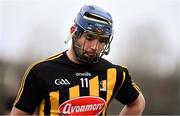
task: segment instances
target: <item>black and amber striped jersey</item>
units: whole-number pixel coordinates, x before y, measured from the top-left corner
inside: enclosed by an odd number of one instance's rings
[[[127,68],[117,65],[115,65],[102,58],[100,60],[98,63],[90,64],[76,64],[70,61],[67,56],[65,52],[59,54],[49,58],[43,61],[30,65],[25,73],[23,78],[21,84],[17,97],[14,103],[15,107],[25,112],[32,114],[38,106],[40,116],[41,115],[101,115],[105,115],[108,105],[113,98],[117,99],[119,101],[123,104],[129,104],[133,102],[137,98],[139,94],[139,89],[132,80],[127,69]]]

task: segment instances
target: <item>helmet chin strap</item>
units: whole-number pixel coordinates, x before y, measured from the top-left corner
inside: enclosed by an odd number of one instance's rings
[[[75,30],[71,33],[69,34],[67,38],[64,42],[66,45],[68,42],[73,36],[77,30],[77,28],[75,28]]]

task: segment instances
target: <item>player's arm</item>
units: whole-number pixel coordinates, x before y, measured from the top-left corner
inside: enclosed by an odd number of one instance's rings
[[[143,93],[140,93],[136,100],[133,102],[127,105],[125,105],[120,114],[121,115],[141,115],[145,107],[145,100],[143,95],[141,94]]]
[[[13,107],[11,111],[10,116],[19,115],[30,115],[30,114],[23,111],[15,107]]]
[[[145,100],[143,95],[141,91],[140,90],[140,89],[133,81],[126,67],[122,67],[123,75],[122,81],[122,85],[121,87],[117,93],[115,98],[123,104],[125,105],[123,109],[121,110],[120,115],[140,115],[142,114],[145,107]],[[120,73],[120,70],[119,71]]]

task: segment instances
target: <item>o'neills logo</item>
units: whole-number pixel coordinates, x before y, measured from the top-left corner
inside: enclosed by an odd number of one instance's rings
[[[84,97],[80,97],[73,99],[69,100],[65,102],[60,105],[58,110],[61,115],[96,115],[100,114],[103,110],[105,106],[105,100],[99,97],[89,96],[82,96]]]
[[[91,73],[87,72],[79,72],[75,73],[75,76],[91,76]]]

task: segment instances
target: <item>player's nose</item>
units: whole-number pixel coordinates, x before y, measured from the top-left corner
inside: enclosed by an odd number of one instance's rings
[[[95,51],[98,49],[99,41],[97,39],[93,39],[91,42],[91,49]]]

